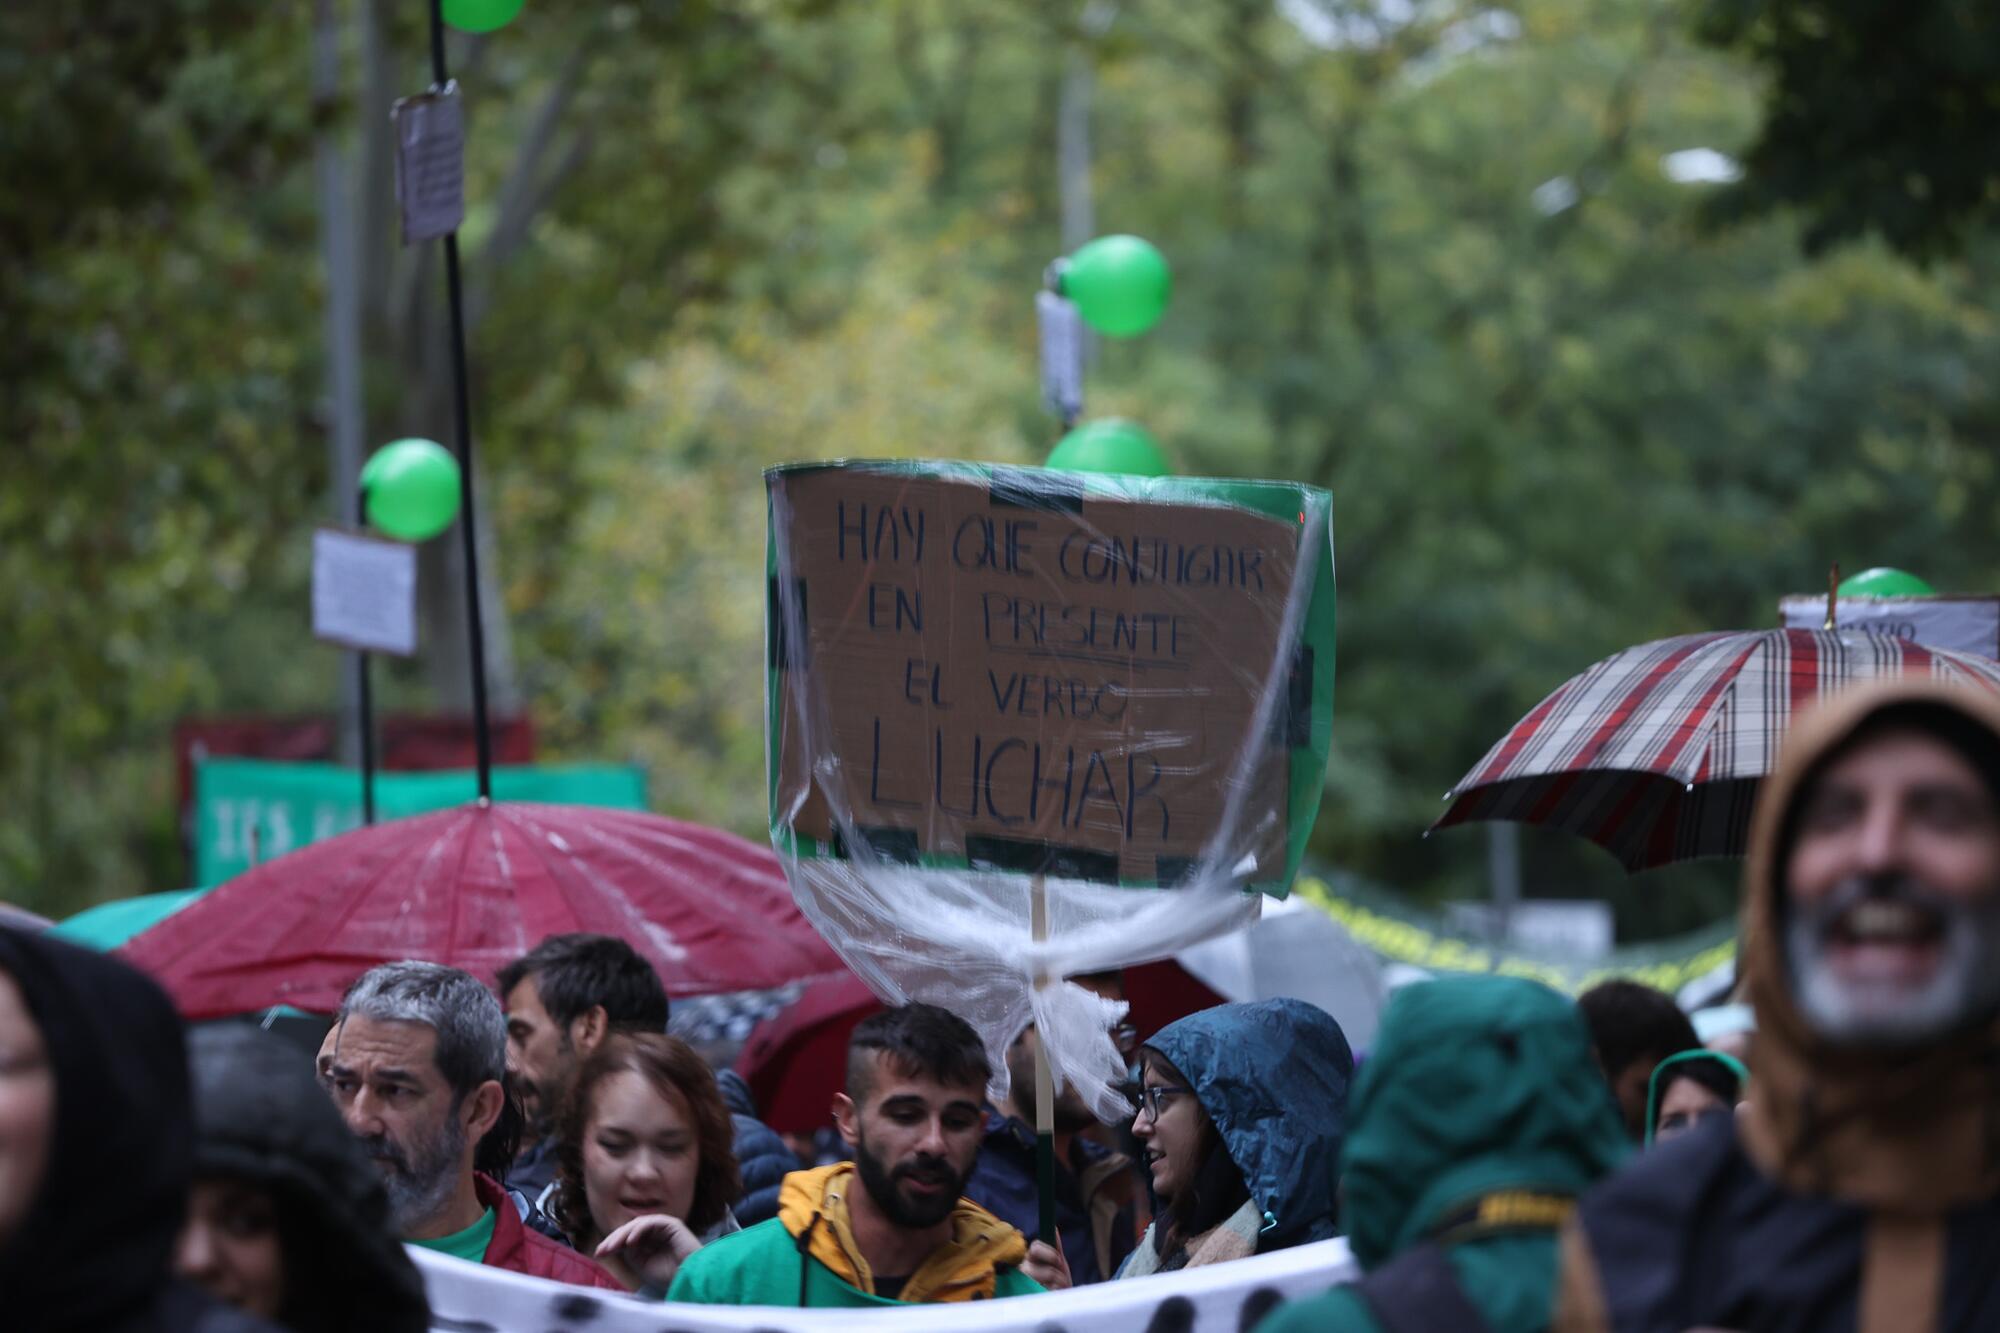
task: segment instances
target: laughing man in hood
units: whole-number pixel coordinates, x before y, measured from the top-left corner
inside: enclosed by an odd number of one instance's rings
[[[2000,698],[1966,688],[1898,682],[1848,691],[1800,722],[1758,799],[1746,875],[1741,964],[1756,1015],[1750,1103],[1738,1116],[1720,1117],[1644,1156],[1589,1196],[1565,1233],[1556,1328],[1566,1333],[1724,1328],[1744,1333],[1850,1329],[1860,1333],[1943,1333],[2000,1328],[2000,1289],[1992,1270],[2000,1245]]]
[[[1232,1260],[1336,1236],[1337,1168],[1354,1059],[1339,1026],[1322,1010],[1298,999],[1281,998],[1216,1006],[1169,1024],[1142,1048],[1142,1101],[1133,1124],[1161,1210],[1118,1275],[1127,1278]]]

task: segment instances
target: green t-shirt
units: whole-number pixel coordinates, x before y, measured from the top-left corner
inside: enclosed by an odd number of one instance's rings
[[[477,1222],[460,1231],[443,1237],[412,1240],[412,1244],[474,1263],[481,1263],[494,1235],[497,1214],[489,1207]]]

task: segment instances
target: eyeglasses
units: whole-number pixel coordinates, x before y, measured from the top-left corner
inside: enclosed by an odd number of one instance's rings
[[[1188,1094],[1192,1089],[1161,1084],[1141,1085],[1138,1091],[1141,1105],[1139,1114],[1157,1123],[1161,1111],[1162,1103],[1166,1098]]]

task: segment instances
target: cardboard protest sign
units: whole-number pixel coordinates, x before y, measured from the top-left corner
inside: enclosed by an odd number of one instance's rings
[[[1127,1114],[1124,1063],[1106,1033],[1121,1007],[1054,979],[1159,958],[1256,920],[1261,893],[1286,893],[1319,804],[1331,728],[1334,611],[1329,495],[1298,484],[1110,476],[962,464],[860,462],[769,471],[769,763],[772,836],[801,912],[883,1001],[945,1003],[977,1030],[991,1055],[999,1098],[1010,1043],[1031,1022],[1057,1082],[1076,1091],[1107,1123]]]
[[[1309,518],[1325,523],[1325,494],[1282,483],[1205,483],[937,465],[853,464],[780,469],[768,474],[773,526],[771,613],[773,836],[802,854],[840,854],[853,836],[887,859],[1166,887],[1182,881],[1223,829],[1239,832],[1229,858],[1239,881],[1284,891],[1317,805],[1330,727],[1332,608],[1330,565],[1299,566]]]

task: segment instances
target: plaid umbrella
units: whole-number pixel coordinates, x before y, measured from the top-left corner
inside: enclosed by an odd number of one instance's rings
[[[1909,674],[2000,690],[2000,662],[1862,630],[1774,630],[1696,634],[1657,641],[1620,651],[1565,683],[1516,724],[1456,786],[1433,830],[1477,820],[1510,820],[1569,830],[1602,846],[1633,871],[1700,857],[1743,854],[1757,784],[1774,762],[1792,715],[1842,687],[1871,678]]]

